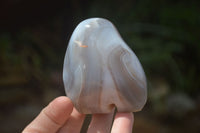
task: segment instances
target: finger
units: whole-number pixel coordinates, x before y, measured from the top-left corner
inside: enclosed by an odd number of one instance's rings
[[[85,115],[80,113],[74,108],[72,113],[71,115],[64,125],[58,132],[59,133],[80,133],[81,128],[84,121]]]
[[[116,115],[114,119],[114,122],[112,128],[111,133],[132,133],[132,130],[134,119],[133,113],[116,113]]]
[[[107,114],[94,114],[92,117],[92,119],[90,124],[88,128],[88,132],[86,133],[109,133],[110,131],[111,126],[113,118],[114,111],[113,113]]]
[[[72,111],[73,107],[73,105],[70,99],[66,97],[62,96],[53,100],[48,106],[44,108],[36,118],[24,129],[23,133],[54,133],[63,125],[70,115]]]

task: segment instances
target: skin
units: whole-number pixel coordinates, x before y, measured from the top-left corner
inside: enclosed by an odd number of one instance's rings
[[[85,114],[80,114],[74,107],[71,101],[68,97],[62,96],[60,96],[49,103],[49,105],[45,107],[35,119],[21,132],[24,133],[79,133],[80,131],[85,118]],[[133,122],[134,120],[133,113],[116,113],[113,123],[112,124],[113,113],[109,114],[94,114],[90,123],[87,133],[108,133],[111,129],[111,133],[132,133]]]

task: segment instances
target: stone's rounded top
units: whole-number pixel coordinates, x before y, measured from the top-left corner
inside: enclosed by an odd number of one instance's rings
[[[63,77],[65,88],[66,94],[72,101],[74,105],[79,112],[87,114],[94,113],[109,113],[116,107],[119,112],[133,112],[140,111],[146,103],[147,97],[147,91],[146,78],[142,67],[138,59],[134,53],[123,40],[113,24],[109,21],[105,19],[101,18],[91,18],[83,21],[77,26],[72,35],[68,45],[67,51],[65,56],[63,72]]]
[[[79,28],[81,27],[79,26],[83,26],[87,28],[97,28],[101,26],[105,26],[105,24],[108,25],[112,25],[112,24],[109,20],[102,18],[90,18],[88,19],[87,19],[79,23],[80,24],[76,27]]]

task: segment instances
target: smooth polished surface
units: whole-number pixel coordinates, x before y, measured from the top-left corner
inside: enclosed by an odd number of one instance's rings
[[[109,113],[113,111],[116,107],[118,112],[136,112],[141,110],[145,104],[147,99],[147,89],[146,78],[142,67],[138,59],[134,53],[127,45],[123,40],[112,23],[106,19],[98,18],[92,18],[83,21],[77,26],[72,35],[68,45],[67,51],[65,56],[63,72],[63,77],[65,89],[67,95],[72,101],[77,110],[81,113],[87,114],[102,113]]]

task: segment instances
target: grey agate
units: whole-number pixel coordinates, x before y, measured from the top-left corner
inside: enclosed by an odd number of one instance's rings
[[[106,19],[100,18],[92,18],[83,21],[77,26],[73,33],[69,42],[64,61],[63,76],[64,83],[65,89],[67,95],[72,101],[76,109],[81,113],[87,114],[102,113],[109,113],[113,111],[116,107],[118,112],[136,112],[141,110],[145,104],[147,99],[147,87],[146,78],[142,67],[138,59],[134,53],[127,45],[123,40],[112,23]]]

